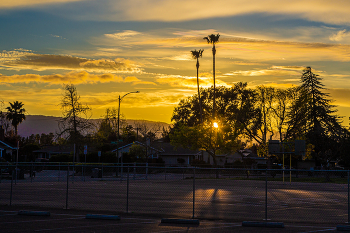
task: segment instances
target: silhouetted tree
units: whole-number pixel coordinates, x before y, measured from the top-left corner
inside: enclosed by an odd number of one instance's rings
[[[213,102],[213,88],[201,89],[201,95],[203,99],[203,125],[199,120],[198,94],[181,100],[177,107],[175,107],[172,118],[174,128],[170,135],[172,145],[181,146],[187,148],[205,150],[213,157],[214,163],[216,163],[216,151],[223,152],[234,151],[240,143],[239,138],[248,128],[252,133],[256,133],[260,123],[260,113],[259,109],[255,107],[254,102],[255,94],[253,91],[246,88],[247,83],[237,83],[231,88],[227,88],[221,85],[217,90],[217,121],[219,124],[219,128],[215,129],[212,127],[213,123],[210,110]]]
[[[213,57],[213,83],[214,88],[213,103],[213,118],[215,121],[216,111],[216,106],[215,102],[216,96],[215,91],[216,93],[215,76],[215,59],[216,51],[215,44],[218,43],[220,35],[218,33],[217,35],[211,34],[212,35],[208,35],[208,37],[204,37],[203,39],[205,39],[208,43],[213,45],[212,51]]]
[[[328,100],[329,94],[323,92],[324,86],[321,82],[322,79],[317,75],[313,73],[311,67],[307,67],[302,74],[301,79],[302,84],[300,88],[301,94],[292,108],[290,120],[294,126],[294,131],[298,131],[301,134],[305,134],[308,142],[315,146],[314,147],[313,158],[317,159],[320,163],[327,164],[338,152],[340,139],[345,133],[344,129],[340,124],[340,117],[333,114],[338,110],[334,110],[334,105],[331,105],[331,101],[329,98]]]
[[[22,121],[26,119],[25,114],[25,110],[23,107],[24,104],[21,102],[16,101],[12,103],[10,102],[9,101],[10,106],[5,109],[7,109],[7,113],[6,118],[11,121],[11,123],[15,130],[15,136],[19,135],[18,134],[18,126]]]
[[[81,143],[83,138],[83,134],[92,128],[92,125],[89,119],[91,117],[90,110],[91,110],[87,105],[83,105],[80,101],[80,97],[77,92],[76,87],[72,84],[67,84],[63,86],[64,93],[61,102],[61,107],[63,111],[63,116],[59,122],[59,130],[60,128],[59,136],[64,136],[72,143],[76,144],[76,153],[79,152],[79,147]],[[79,156],[76,157],[79,158]]]
[[[194,59],[196,59],[197,63],[196,61],[197,75],[197,82],[198,96],[200,112],[200,118],[201,122],[203,121],[202,116],[202,106],[200,93],[199,86],[199,79],[198,75],[199,69],[199,58],[202,57],[202,54],[204,50],[201,50],[201,48],[198,52],[197,50],[191,51],[192,57]]]

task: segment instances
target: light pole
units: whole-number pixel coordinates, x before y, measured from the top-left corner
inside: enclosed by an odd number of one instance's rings
[[[118,117],[117,128],[118,126],[117,130],[118,136],[117,134],[118,139],[117,146],[117,158],[119,161],[119,144],[118,146],[120,138],[119,132],[120,118],[120,104],[123,98],[129,94],[134,93],[139,93],[139,91],[135,91],[137,92],[131,92],[127,93],[121,97],[120,96],[119,94],[118,102],[119,100],[118,105]],[[122,164],[122,159],[121,162]]]

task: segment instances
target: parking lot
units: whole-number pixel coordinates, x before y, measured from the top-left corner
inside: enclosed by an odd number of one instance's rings
[[[113,177],[94,178],[78,176],[74,177],[71,173],[54,171],[50,170],[44,170],[37,173],[36,177],[27,177],[16,181],[3,179],[0,185],[0,232],[180,232],[322,232],[335,232],[337,225],[344,225],[348,218],[348,184],[298,182],[286,183],[280,181],[244,180],[226,178],[222,179],[208,178],[201,176],[194,180],[191,173],[160,173],[149,175],[147,179],[131,173],[129,178]],[[267,222],[276,222],[284,224],[285,228],[270,228],[242,227],[244,221]],[[194,218],[200,220],[200,225],[178,224],[165,224],[160,221],[165,218],[189,219]],[[26,216],[18,215],[18,210],[39,210],[50,211],[51,216]],[[121,220],[86,219],[87,214],[119,215]]]

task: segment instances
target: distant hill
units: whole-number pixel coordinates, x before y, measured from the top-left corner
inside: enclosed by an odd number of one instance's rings
[[[58,117],[38,115],[26,115],[26,120],[19,124],[18,129],[18,134],[22,137],[27,137],[33,134],[39,134],[46,133],[44,134],[54,133],[58,132],[58,121],[62,118]],[[144,120],[126,120],[128,124],[133,126],[134,128],[136,124],[144,124],[149,128],[156,127],[156,126],[160,127],[164,127],[166,128],[171,125],[164,122],[156,122]],[[92,119],[91,121],[95,123],[96,124],[103,119]]]

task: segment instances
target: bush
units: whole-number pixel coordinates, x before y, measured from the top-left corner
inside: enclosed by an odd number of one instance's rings
[[[49,160],[49,162],[72,162],[73,160],[73,155],[63,154],[60,154],[56,155],[52,155]]]

